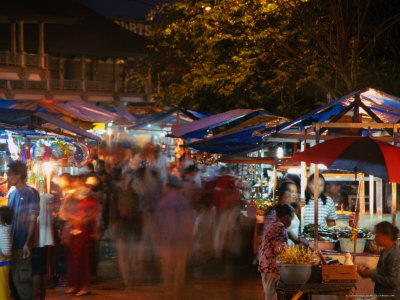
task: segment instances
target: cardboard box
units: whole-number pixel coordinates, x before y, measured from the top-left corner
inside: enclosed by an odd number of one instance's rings
[[[339,265],[322,265],[322,276],[323,282],[329,283],[338,282],[343,282],[347,283],[356,282],[358,277],[357,268],[357,266]]]

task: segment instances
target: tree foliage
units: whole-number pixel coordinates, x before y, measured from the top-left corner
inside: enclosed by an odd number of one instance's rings
[[[395,1],[385,0],[218,0],[211,1],[182,0],[162,5],[149,17],[155,20],[153,37],[149,46],[152,71],[160,75],[161,89],[156,98],[160,103],[196,109],[206,112],[216,112],[239,107],[262,107],[275,113],[292,117],[326,101],[326,95],[336,97],[365,86],[382,88],[389,92],[400,92],[398,68],[400,10]]]

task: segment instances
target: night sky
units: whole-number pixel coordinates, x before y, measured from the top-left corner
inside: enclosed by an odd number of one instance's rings
[[[156,5],[166,1],[156,0],[77,0],[82,3],[101,14],[109,17],[130,19],[144,21],[146,20],[146,16],[151,10],[156,8]]]

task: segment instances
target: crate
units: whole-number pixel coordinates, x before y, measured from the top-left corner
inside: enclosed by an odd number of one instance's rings
[[[357,268],[357,266],[339,265],[322,265],[322,278],[323,282],[328,283],[333,283],[338,282],[349,283],[356,282],[358,277]]]

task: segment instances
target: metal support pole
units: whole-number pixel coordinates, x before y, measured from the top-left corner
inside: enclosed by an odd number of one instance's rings
[[[392,223],[395,227],[396,226],[396,222],[397,204],[397,185],[396,183],[392,183]]]
[[[273,185],[273,204],[277,204],[275,202],[276,189],[277,185],[277,170],[276,165],[274,165],[273,174],[274,178]]]
[[[360,212],[361,214],[365,214],[365,185],[364,176],[365,176],[363,173],[359,175],[361,176],[360,180],[360,190],[359,194],[360,206]]]
[[[83,55],[81,58],[81,74],[82,86],[82,90],[85,91],[86,91],[86,59]]]
[[[369,177],[369,208],[370,222],[370,226],[372,226],[373,220],[374,206],[375,196],[375,192],[374,190],[375,186],[374,177],[375,176],[371,175]]]
[[[11,23],[11,52],[15,54],[16,52],[17,54],[17,32],[16,23]]]
[[[39,48],[40,62],[40,66],[41,68],[45,68],[45,56],[44,33],[44,25],[45,24],[41,23],[39,25],[38,31],[39,29]]]
[[[318,198],[319,192],[319,173],[318,164],[315,164],[314,167],[314,250],[318,250],[318,208],[319,196]]]
[[[20,59],[20,63],[21,67],[25,67],[25,61],[24,44],[24,25],[23,21],[19,21],[18,23],[19,29],[18,35],[19,39],[19,45]]]
[[[383,215],[383,190],[382,179],[379,178],[377,182],[377,192],[376,190],[377,198],[377,215],[378,219],[382,219]]]
[[[301,183],[300,200],[303,201],[305,200],[305,191],[307,183],[306,172],[306,164],[305,162],[301,162]],[[301,224],[301,232],[303,232],[304,226],[304,207],[302,207],[301,210],[301,220],[300,218]],[[301,144],[301,152],[303,152],[306,148],[306,141],[302,141]]]

